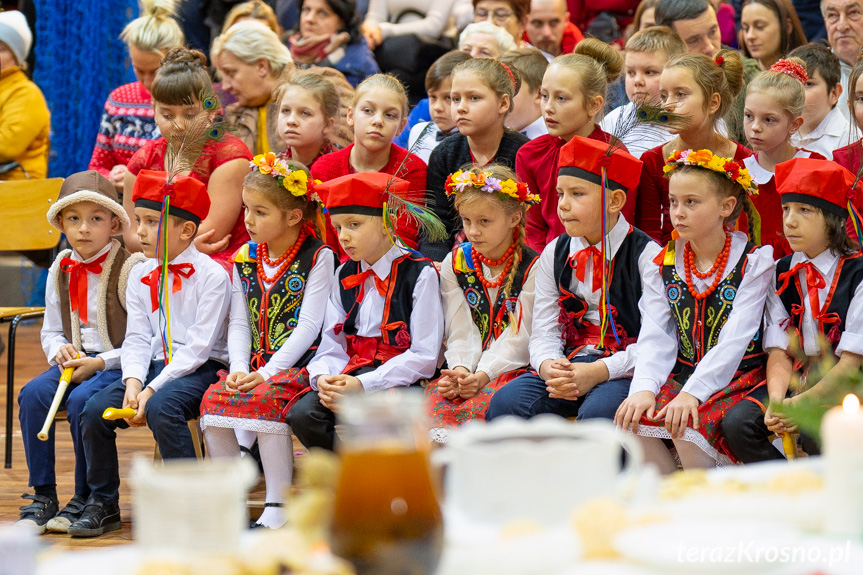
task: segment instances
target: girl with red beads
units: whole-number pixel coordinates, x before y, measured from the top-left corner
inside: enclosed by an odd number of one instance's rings
[[[238,457],[241,450],[234,430],[256,431],[266,482],[266,508],[255,525],[278,529],[285,521],[281,507],[291,483],[293,449],[290,428],[286,422],[287,408],[310,386],[305,366],[314,354],[321,336],[324,308],[333,283],[335,264],[334,253],[316,237],[317,203],[312,181],[305,166],[269,153],[256,156],[252,163],[253,170],[245,179],[242,190],[246,225],[251,241],[243,245],[233,258],[232,298],[228,335],[230,373],[222,370],[219,381],[208,388],[201,405],[201,422],[210,455],[214,457]]]
[[[530,362],[528,346],[534,294],[534,264],[538,254],[525,245],[525,213],[530,206],[538,203],[539,197],[530,191],[509,168],[493,164],[487,167],[474,165],[465,171],[459,170],[448,177],[445,186],[447,195],[452,196],[468,241],[456,246],[441,262],[441,290],[444,312],[447,348],[445,354],[446,364],[441,377],[426,387],[426,403],[432,418],[431,439],[445,443],[449,429],[474,419],[483,419],[490,400],[495,391],[525,371]]]
[[[683,150],[671,154],[664,169],[669,179],[670,216],[675,230],[672,240],[654,260],[655,265],[644,286],[642,326],[639,335],[639,352],[629,395],[617,411],[615,421],[620,427],[638,434],[648,460],[654,462],[664,474],[673,472],[678,467],[664,440],[672,439],[683,468],[704,468],[734,462],[734,457],[724,445],[719,424],[726,413],[765,377],[765,360],[760,329],[766,298],[775,270],[772,246],[756,247],[743,233],[730,231],[742,211],[752,220],[752,208],[749,195],[758,192],[747,170],[731,159],[721,157],[708,150]]]

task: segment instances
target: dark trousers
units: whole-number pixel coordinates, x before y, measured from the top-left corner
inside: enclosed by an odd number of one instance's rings
[[[726,445],[741,463],[753,463],[763,461],[785,459],[785,455],[776,448],[769,439],[773,435],[764,422],[764,412],[759,404],[748,399],[744,399],[733,406],[721,421],[721,427]],[[809,436],[801,433],[800,438],[803,449],[810,455],[816,455],[820,453],[819,445]],[[763,385],[752,392],[749,396],[759,401],[765,408],[769,403],[767,386]]]
[[[573,400],[550,398],[545,381],[537,374],[531,371],[516,378],[505,385],[494,394],[486,414],[486,420],[490,421],[498,417],[510,415],[528,419],[540,414],[550,413],[568,418],[575,417],[579,420],[596,418],[613,419],[618,407],[628,396],[631,379],[614,379],[596,385],[583,397]],[[572,363],[588,363],[599,360],[600,355],[588,355],[572,359]]]
[[[56,425],[52,424],[47,442],[38,440],[37,435],[43,426],[58,387],[61,370],[57,365],[52,367],[26,384],[21,390],[18,397],[19,411],[19,418],[29,472],[29,486],[44,486],[56,484],[55,467],[55,439]],[[70,429],[75,457],[75,494],[85,498],[89,496],[89,490],[86,479],[86,458],[81,437],[80,416],[86,403],[93,395],[121,377],[121,371],[117,370],[95,372],[91,378],[78,384],[70,383],[60,405],[61,409],[65,408]]]
[[[194,372],[166,384],[147,401],[145,408],[146,419],[164,459],[195,458],[194,442],[186,422],[200,416],[200,403],[207,388],[218,380],[217,372],[225,366],[216,360],[209,360]],[[102,501],[115,502],[119,500],[120,477],[116,446],[116,429],[129,427],[124,420],[109,421],[102,418],[102,414],[107,407],[121,407],[125,396],[125,383],[119,379],[89,399],[81,416],[82,435],[87,459],[87,479],[92,497]],[[147,378],[148,383],[164,369],[164,362],[157,361],[151,363]]]

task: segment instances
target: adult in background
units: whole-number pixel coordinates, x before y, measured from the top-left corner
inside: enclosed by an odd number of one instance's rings
[[[339,70],[354,88],[366,77],[378,73],[380,69],[359,29],[355,0],[301,0],[299,32],[289,37],[290,52],[296,66],[300,68],[308,68],[313,66],[330,67]]]
[[[584,37],[578,27],[570,21],[570,14],[567,9],[566,0],[532,0],[526,26],[525,38],[530,44],[539,49],[549,61],[558,55],[571,53],[575,47]]]
[[[863,0],[821,0],[821,10],[824,18],[829,46],[839,59],[841,70],[841,84],[844,95],[848,93],[848,83],[851,71],[863,47]],[[847,107],[840,106],[847,118]]]
[[[96,170],[111,181],[118,193],[122,196],[127,163],[137,150],[160,136],[154,117],[151,89],[154,78],[163,58],[170,49],[183,46],[185,42],[184,34],[174,17],[175,0],[143,0],[142,5],[142,15],[129,23],[123,30],[120,37],[127,45],[136,81],[119,87],[112,91],[106,100],[95,144],[88,169]]]
[[[285,146],[277,131],[278,102],[272,101],[272,94],[282,73],[292,62],[290,52],[273,31],[258,20],[244,20],[238,22],[214,40],[211,52],[211,60],[218,70],[222,81],[221,88],[236,99],[236,103],[229,105],[225,112],[225,120],[237,129],[236,135],[242,140],[254,155],[271,152],[278,153],[283,151]]]
[[[718,50],[722,48],[721,39],[721,32],[715,8],[709,0],[660,0],[655,9],[656,25],[667,26],[678,33],[690,53],[701,53],[713,59]],[[728,127],[729,137],[736,142],[745,143],[746,139],[743,129],[743,110],[745,103],[746,86],[760,70],[758,62],[751,58],[742,58],[744,74],[744,86],[735,101],[725,120]]]
[[[525,32],[532,0],[473,0],[474,10],[474,23],[487,21],[503,28],[512,35],[516,43],[516,48],[526,46]]]
[[[46,177],[47,171],[50,127],[50,115],[42,92],[25,74],[27,56],[32,44],[32,34],[24,15],[18,11],[0,12],[0,180],[19,180]]]
[[[742,53],[746,56],[757,60],[762,70],[768,70],[779,58],[783,57],[792,50],[807,43],[798,17],[790,0],[744,0],[741,12],[740,44]]]
[[[251,0],[235,5],[228,13],[222,27],[223,34],[236,23],[247,20],[256,20],[264,24],[279,36],[284,32],[272,7],[261,0]]]

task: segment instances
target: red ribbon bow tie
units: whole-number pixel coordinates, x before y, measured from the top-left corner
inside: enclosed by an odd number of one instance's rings
[[[195,269],[191,263],[182,263],[180,264],[168,264],[168,270],[174,275],[173,279],[171,293],[178,293],[182,288],[182,278],[189,278],[195,273]],[[152,311],[159,309],[159,294],[158,294],[162,268],[161,265],[142,278],[141,282],[150,287],[150,291]]]
[[[818,317],[820,314],[820,304],[818,291],[827,285],[823,277],[811,261],[806,261],[797,264],[787,271],[778,276],[778,280],[782,282],[780,286],[776,291],[777,296],[782,294],[788,286],[791,279],[795,277],[801,270],[805,270],[806,274],[807,292],[813,317]]]
[[[351,289],[359,287],[359,292],[357,298],[357,304],[362,302],[365,294],[364,287],[365,280],[371,275],[374,279],[374,283],[378,293],[382,296],[386,295],[388,286],[388,282],[379,278],[371,268],[366,271],[349,276],[343,279],[341,283],[344,289]]]
[[[86,326],[88,323],[88,283],[87,272],[98,274],[102,274],[102,264],[106,259],[109,252],[107,252],[95,261],[88,263],[82,262],[68,258],[63,258],[60,262],[60,271],[70,274],[69,289],[70,304],[72,312],[78,311],[80,321]]]
[[[588,261],[592,261],[592,284],[591,291],[596,291],[600,289],[602,284],[602,259],[600,251],[594,246],[591,246],[578,251],[570,257],[570,266],[574,268],[576,277],[580,283],[584,283],[586,274],[586,269]]]

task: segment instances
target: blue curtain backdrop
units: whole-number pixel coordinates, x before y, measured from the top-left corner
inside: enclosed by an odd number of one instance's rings
[[[64,177],[87,168],[95,142],[104,103],[111,90],[123,84],[134,81],[134,75],[127,63],[128,56],[125,45],[119,39],[119,35],[125,25],[138,15],[137,0],[36,0],[36,66],[33,79],[43,91],[51,113],[51,154],[49,164],[49,176]]]

